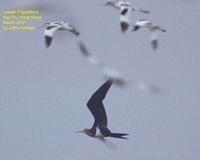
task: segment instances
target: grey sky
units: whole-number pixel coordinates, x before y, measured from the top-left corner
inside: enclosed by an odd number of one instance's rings
[[[119,26],[119,18],[117,12],[107,7],[100,7],[105,1],[90,0],[84,1],[74,0],[64,1],[42,0],[51,6],[55,6],[56,10],[45,10],[42,14],[44,20],[33,24],[39,26],[47,21],[67,19],[82,33],[78,39],[69,33],[57,33],[49,49],[44,48],[43,29],[38,27],[34,32],[26,31],[0,31],[1,50],[0,59],[0,152],[0,160],[64,160],[68,159],[77,160],[89,159],[130,160],[200,160],[200,85],[200,61],[199,32],[200,24],[199,20],[200,2],[196,1],[189,2],[185,0],[167,0],[163,1],[157,0],[147,1],[149,0],[133,1],[138,5],[151,11],[150,15],[136,13],[132,14],[132,23],[139,19],[144,18],[159,24],[165,28],[168,32],[159,34],[160,45],[157,51],[153,52],[149,40],[148,30],[143,29],[134,33],[129,31],[122,36]],[[77,46],[79,40],[84,41],[92,53],[110,66],[118,69],[130,79],[142,80],[162,87],[165,92],[161,95],[152,95],[135,90],[131,87],[123,89],[112,85],[104,103],[105,103],[108,118],[109,128],[114,131],[130,133],[129,140],[108,139],[119,147],[115,153],[97,140],[81,134],[75,134],[75,131],[92,126],[93,118],[86,106],[87,101],[95,90],[104,82],[101,78],[101,72],[91,66],[80,53]],[[2,10],[13,9],[15,4],[9,1],[0,2]]]

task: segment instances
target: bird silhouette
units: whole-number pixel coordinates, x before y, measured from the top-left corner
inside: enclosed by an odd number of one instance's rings
[[[107,117],[103,102],[104,98],[105,98],[107,93],[109,89],[113,83],[113,81],[109,79],[99,88],[97,90],[91,97],[87,103],[87,106],[94,118],[94,122],[92,127],[89,129],[85,129],[81,131],[77,131],[77,133],[84,133],[89,136],[92,137],[98,138],[104,140],[105,137],[111,137],[116,138],[127,139],[127,137],[123,137],[129,135],[126,133],[114,133],[109,130],[107,126]]]

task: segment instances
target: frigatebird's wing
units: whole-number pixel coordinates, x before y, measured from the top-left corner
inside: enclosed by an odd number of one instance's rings
[[[112,80],[107,80],[91,97],[87,103],[87,106],[91,112],[95,120],[92,128],[95,128],[100,126],[103,127],[107,128],[107,118],[105,110],[103,103],[103,101],[107,93],[113,82]]]

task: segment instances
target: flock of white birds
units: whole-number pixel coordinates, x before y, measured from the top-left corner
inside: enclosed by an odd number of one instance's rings
[[[108,79],[112,79],[115,83],[116,84],[120,86],[123,86],[127,84],[134,84],[134,87],[143,91],[153,92],[158,91],[158,87],[145,83],[146,82],[131,81],[126,78],[118,71],[105,65],[90,53],[87,48],[83,42],[79,42],[79,48],[83,55],[87,58],[90,63],[98,68],[102,71],[104,78]],[[115,9],[120,12],[119,13],[120,26],[122,33],[123,33],[127,32],[129,27],[131,26],[131,13],[137,11],[145,14],[149,14],[151,12],[149,11],[141,8],[132,4],[131,2],[127,1],[118,0],[114,2],[109,1],[102,6],[109,6]],[[55,32],[58,30],[71,32],[73,35],[78,36],[80,35],[80,32],[68,22],[66,21],[55,21],[51,22],[47,22],[42,26],[40,27],[45,27],[44,35],[45,39],[45,43],[47,48],[51,45]],[[158,47],[158,42],[157,33],[155,32],[159,31],[166,32],[166,30],[162,28],[158,25],[151,22],[147,20],[138,20],[133,26],[133,27],[132,31],[135,31],[143,27],[149,29],[150,35],[150,41],[152,45],[153,50],[156,50]]]

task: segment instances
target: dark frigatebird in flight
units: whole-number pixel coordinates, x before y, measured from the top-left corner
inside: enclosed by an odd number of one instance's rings
[[[105,110],[103,103],[103,101],[107,93],[113,82],[113,81],[109,79],[94,93],[87,103],[87,106],[88,108],[91,112],[94,118],[94,122],[92,128],[88,129],[85,129],[81,131],[76,132],[78,133],[82,133],[82,132],[89,136],[96,138],[98,138],[104,141],[105,140],[104,137],[111,137],[116,138],[127,139],[127,137],[123,137],[128,135],[129,134],[123,133],[114,133],[110,131],[107,127],[107,118]]]

